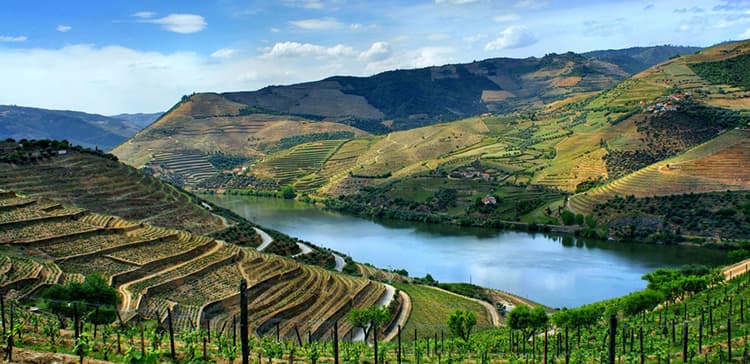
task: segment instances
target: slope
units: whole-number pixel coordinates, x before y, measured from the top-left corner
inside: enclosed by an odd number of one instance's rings
[[[344,133],[350,137],[367,135],[364,131],[342,124],[324,121],[313,121],[300,117],[269,114],[249,109],[244,105],[232,102],[216,94],[196,94],[191,96],[187,96],[153,124],[113,150],[114,154],[124,162],[138,168],[147,166],[162,174],[175,173],[185,179],[199,170],[192,168],[176,171],[168,166],[170,160],[164,156],[177,156],[194,157],[204,160],[220,153],[228,157],[242,158],[248,161],[262,156],[285,138],[327,135],[325,133]],[[196,183],[213,175],[220,174],[222,170],[216,169],[195,180]]]
[[[158,226],[184,229],[198,233],[205,233],[221,229],[225,226],[221,219],[210,212],[194,203],[193,198],[185,193],[153,177],[146,175],[131,167],[118,162],[99,153],[71,147],[62,150],[62,155],[58,149],[29,144],[21,145],[14,143],[2,142],[0,146],[0,188],[9,189],[29,195],[52,198],[59,202],[79,206],[100,213],[116,215],[132,220],[142,220]],[[8,160],[15,153],[33,156],[20,160]]]
[[[74,144],[92,148],[96,147],[108,151],[126,140],[142,128],[136,123],[123,119],[118,118],[72,111],[49,110],[36,108],[0,105],[0,138],[29,139],[48,139],[67,140]]]
[[[465,64],[457,64],[418,69],[390,71],[368,77],[333,77],[320,81],[288,86],[271,86],[254,92],[238,92],[222,94],[226,99],[253,107],[285,114],[307,115],[350,123],[364,130],[375,132],[391,129],[407,129],[476,115],[487,112],[505,112],[537,107],[572,94],[604,89],[629,75],[613,64],[588,58],[572,53],[546,55],[542,58],[511,59],[498,58]]]
[[[122,294],[121,317],[126,320],[138,315],[163,321],[168,308],[172,309],[177,330],[207,328],[215,332],[226,326],[239,311],[239,281],[246,278],[251,299],[248,305],[252,331],[262,336],[277,324],[283,337],[291,340],[296,329],[309,331],[315,339],[328,335],[334,320],[340,320],[351,308],[372,306],[386,291],[382,284],[299,264],[292,260],[262,253],[184,231],[160,228],[107,215],[94,214],[82,209],[67,207],[46,199],[23,197],[4,190],[0,194],[0,266],[9,274],[3,274],[0,289],[6,298],[35,299],[42,288],[70,279],[77,280],[83,275],[96,274],[104,276]],[[343,322],[339,331],[346,334],[353,327]]]
[[[750,161],[750,130],[735,129],[727,132],[678,156],[663,160],[607,184],[573,196],[569,200],[569,209],[581,213],[590,213],[595,203],[602,203],[616,196],[635,196],[636,198],[717,191],[742,190],[750,190],[750,171],[746,167]]]

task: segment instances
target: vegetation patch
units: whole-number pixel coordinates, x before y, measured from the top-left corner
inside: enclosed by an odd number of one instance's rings
[[[724,84],[742,87],[746,89],[750,89],[750,53],[737,56],[719,61],[688,64],[693,70],[697,74],[704,79],[715,84]]]
[[[613,236],[621,239],[650,240],[670,238],[681,240],[680,236],[700,236],[708,240],[719,239],[750,239],[750,194],[746,191],[734,192],[694,193],[668,196],[639,198],[631,197],[616,197],[594,207],[593,216],[598,220],[610,224]]]

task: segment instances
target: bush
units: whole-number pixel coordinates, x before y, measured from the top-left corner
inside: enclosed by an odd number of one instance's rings
[[[572,212],[567,210],[563,211],[562,210],[561,216],[564,225],[571,225],[575,224],[576,219],[576,215]]]

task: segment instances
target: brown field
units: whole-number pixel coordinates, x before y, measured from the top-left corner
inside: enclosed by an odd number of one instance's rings
[[[481,100],[484,102],[492,102],[503,101],[509,98],[516,97],[512,92],[501,90],[502,91],[488,90],[483,90],[482,93]]]

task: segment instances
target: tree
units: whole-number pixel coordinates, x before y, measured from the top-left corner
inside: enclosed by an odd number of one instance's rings
[[[644,290],[632,293],[626,296],[622,300],[622,308],[624,313],[628,315],[633,315],[652,308],[664,301],[664,296],[661,292],[651,289],[646,289]]]
[[[565,211],[562,211],[561,216],[564,225],[572,225],[575,223],[576,215],[572,212],[567,210],[563,210]]]
[[[545,327],[549,320],[547,314],[541,306],[536,306],[532,309],[524,305],[514,307],[508,315],[507,322],[510,327],[515,330],[521,330],[528,339],[534,332]]]
[[[452,334],[461,338],[468,344],[471,332],[477,321],[476,317],[473,311],[459,309],[452,312],[449,317],[447,323],[449,329]]]
[[[367,308],[354,308],[347,313],[346,317],[350,324],[355,327],[361,328],[364,332],[365,341],[366,341],[370,331],[374,327],[379,327],[391,321],[391,314],[387,307],[373,307],[375,306]]]
[[[280,196],[284,199],[292,199],[296,196],[296,192],[293,186],[290,185],[286,185],[281,188],[280,192]]]
[[[51,311],[57,315],[61,326],[64,326],[64,317],[72,317],[76,309],[80,317],[88,317],[89,321],[95,324],[106,324],[114,322],[117,316],[115,311],[119,298],[116,290],[108,285],[104,278],[98,275],[88,275],[83,282],[71,282],[67,284],[52,286],[42,293],[43,302]]]

